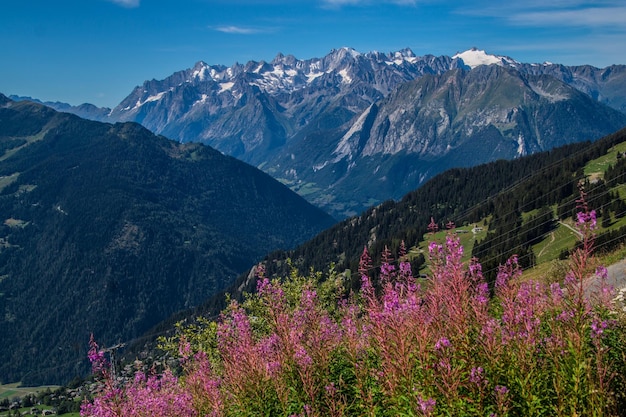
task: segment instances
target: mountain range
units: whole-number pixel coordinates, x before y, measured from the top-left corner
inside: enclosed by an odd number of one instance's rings
[[[322,58],[300,60],[290,55],[279,54],[271,62],[253,61],[228,67],[199,62],[192,68],[178,72],[162,80],[151,80],[135,88],[115,109],[98,109],[85,105],[74,108],[52,103],[57,109],[104,121],[135,121],[155,132],[181,142],[201,142],[262,169],[338,219],[353,215],[389,198],[399,198],[438,173],[455,166],[470,166],[500,158],[513,158],[572,142],[597,139],[626,125],[626,66],[616,65],[601,69],[590,66],[567,66],[549,63],[535,64],[521,63],[509,57],[491,55],[475,48],[452,56],[418,56],[409,49],[388,53],[360,53],[350,48],[339,48]]]
[[[155,135],[137,123],[105,123],[90,121],[28,101],[15,102],[0,94],[0,282],[0,382],[59,383],[86,372],[86,349],[91,331],[107,346],[137,337],[178,310],[195,306],[231,283],[239,275],[273,249],[293,247],[333,224],[333,219],[260,170],[199,143],[181,144]]]
[[[302,60],[279,54],[271,63],[255,62],[229,67],[200,64],[162,80],[147,81],[114,109],[12,100],[0,95],[0,212],[4,217],[0,232],[0,333],[4,336],[0,345],[0,381],[59,382],[85,370],[85,341],[92,331],[105,346],[144,337],[146,331],[176,311],[196,306],[229,286],[236,277],[272,250],[291,248],[313,236],[311,240],[292,252],[276,252],[267,258],[269,271],[290,256],[298,266],[324,268],[331,262],[353,271],[364,244],[377,254],[384,243],[396,249],[402,239],[414,246],[421,239],[429,216],[448,218],[487,200],[487,208],[464,219],[476,220],[494,208],[491,196],[537,171],[538,160],[568,161],[565,166],[534,177],[521,194],[531,196],[537,189],[558,204],[564,196],[551,196],[549,179],[568,177],[571,185],[587,159],[605,152],[609,145],[600,140],[583,159],[574,157],[597,138],[625,126],[623,68],[566,67],[553,64],[531,65],[473,50],[450,57],[417,56],[408,49],[393,54],[361,53],[343,47],[320,59]],[[363,211],[331,228],[334,219],[292,192],[290,188],[339,219]],[[573,142],[577,142],[531,159],[527,155]],[[250,283],[245,274],[232,288],[240,290]],[[463,168],[498,159],[486,168]],[[508,195],[500,201],[518,201]]]

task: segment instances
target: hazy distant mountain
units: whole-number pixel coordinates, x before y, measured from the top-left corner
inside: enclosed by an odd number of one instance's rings
[[[178,310],[199,304],[226,285],[272,249],[292,247],[332,224],[332,218],[259,170],[201,144],[181,144],[156,136],[136,123],[108,124],[88,121],[27,101],[13,102],[0,94],[0,214],[0,363],[0,382],[62,382],[84,368],[89,334],[93,331],[105,345],[132,339]]]
[[[302,60],[280,54],[270,62],[254,61],[229,67],[198,62],[193,68],[178,72],[163,80],[146,81],[106,115],[111,121],[135,121],[158,133],[180,142],[204,142],[223,152],[259,167],[337,217],[354,214],[387,198],[397,197],[418,186],[435,173],[455,165],[473,165],[500,157],[508,158],[570,142],[596,138],[626,126],[626,66],[618,65],[600,69],[589,66],[569,67],[557,64],[525,64],[505,56],[491,55],[475,48],[452,56],[417,56],[409,49],[391,53],[360,53],[348,47],[331,51],[326,57]],[[411,91],[423,76],[446,97],[429,93],[422,97]],[[590,99],[574,94],[573,89],[585,93]]]
[[[73,106],[67,103],[59,102],[43,102],[35,98],[12,95],[8,97],[14,101],[30,101],[45,105],[61,112],[71,113],[86,119],[98,121],[108,121],[111,109],[107,108],[101,108],[89,103],[85,103],[75,106]]]

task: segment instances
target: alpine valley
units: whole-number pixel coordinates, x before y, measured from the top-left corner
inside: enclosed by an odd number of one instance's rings
[[[163,80],[151,80],[136,88],[114,109],[96,109],[88,105],[72,107],[59,103],[48,103],[59,110],[75,112],[83,117],[106,121],[135,121],[157,133],[181,142],[201,142],[262,169],[338,219],[356,214],[386,199],[397,199],[435,175],[451,167],[470,166],[502,158],[509,159],[569,143],[596,139],[626,126],[626,65],[616,65],[601,69],[586,65],[570,67],[552,63],[534,64],[520,63],[509,57],[491,55],[475,48],[452,56],[417,56],[409,49],[391,53],[360,53],[348,47],[331,51],[326,57],[302,60],[280,54],[270,62],[254,61],[229,67],[198,62],[193,68],[178,72]]]
[[[228,67],[200,62],[163,80],[146,81],[113,109],[38,102],[33,99],[0,97],[0,382],[61,383],[86,370],[86,342],[93,331],[104,346],[150,339],[146,333],[177,312],[223,302],[222,290],[249,289],[254,277],[245,273],[267,253],[268,272],[279,273],[291,257],[298,266],[322,269],[331,264],[354,271],[364,244],[379,252],[382,244],[396,250],[402,240],[416,250],[430,216],[467,222],[484,221],[495,211],[489,204],[480,213],[460,214],[539,171],[554,180],[554,184],[536,176],[523,186],[551,197],[546,204],[568,206],[580,173],[591,160],[611,152],[617,162],[626,124],[626,66],[618,65],[600,69],[589,66],[568,67],[556,64],[527,64],[474,49],[451,56],[417,56],[409,49],[391,53],[362,53],[342,47],[321,58],[302,60],[280,54],[271,62],[253,61]],[[602,217],[610,227],[621,227],[622,207],[617,204]],[[504,204],[514,199],[501,196],[501,213],[529,214]],[[618,188],[606,192],[620,201]],[[562,195],[551,195],[549,189],[565,189]],[[483,244],[486,254],[496,245]],[[564,221],[570,212],[556,213]],[[595,140],[618,131],[609,139]]]
[[[225,287],[268,252],[280,248],[290,248],[333,224],[333,219],[266,174],[253,167],[200,144],[181,144],[156,135],[135,123],[110,124],[85,120],[32,102],[13,102],[0,94],[0,336],[0,382],[60,383],[87,372],[86,349],[91,331],[109,345],[136,338],[178,310],[195,306]]]

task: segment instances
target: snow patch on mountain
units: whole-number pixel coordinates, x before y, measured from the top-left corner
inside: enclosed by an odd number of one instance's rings
[[[353,80],[348,73],[346,69],[343,69],[339,71],[339,75],[342,77],[342,81],[344,84],[348,84],[352,83]]]
[[[200,62],[200,63],[196,65],[195,69],[192,74],[192,78],[196,78],[200,80],[200,81],[204,81],[206,76],[207,70],[209,70],[209,66],[202,62]]]
[[[167,92],[168,91],[164,91],[159,93],[155,95],[152,95],[148,97],[144,100],[138,99],[134,107],[133,106],[133,110],[138,108],[149,102],[157,101],[161,99]],[[172,90],[171,88],[170,91]]]
[[[309,84],[324,74],[323,72],[315,72],[311,71],[305,75],[307,79],[307,83],[309,83]]]
[[[206,103],[207,99],[208,99],[208,95],[206,94],[202,94],[200,99],[193,103],[193,106],[200,104],[202,104]]]
[[[151,96],[149,96],[144,102],[144,103],[153,101],[157,101],[161,99],[166,92],[161,92],[155,95]]]
[[[233,88],[234,84],[234,82],[226,82],[224,83],[220,83],[220,89],[219,93],[220,93],[231,90]]]
[[[418,57],[414,54],[412,50],[408,48],[403,49],[403,50],[392,53],[393,60],[385,61],[386,65],[395,65],[399,66],[406,62],[413,64],[418,61]]]
[[[526,146],[523,135],[520,133],[518,136],[517,144],[518,142],[517,156],[519,157],[527,155],[527,151]]]
[[[568,94],[557,92],[559,91],[553,92],[548,92],[541,88],[540,86],[531,84],[530,86],[534,92],[548,100],[553,103],[566,100],[570,97]]]
[[[322,164],[313,165],[313,167],[312,168],[314,172],[316,172],[322,169],[328,165],[328,161],[324,161]]]
[[[348,47],[342,47],[341,50],[349,53],[352,57],[352,58],[356,58],[360,56],[361,54],[361,53],[352,48]]]
[[[472,68],[472,69],[481,65],[502,65],[500,66],[509,65],[514,66],[520,63],[508,57],[487,54],[484,50],[480,50],[476,48],[471,49],[460,53],[455,54],[452,58],[460,59],[468,66]]]

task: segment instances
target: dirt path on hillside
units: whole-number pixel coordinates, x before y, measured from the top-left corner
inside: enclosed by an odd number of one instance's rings
[[[582,238],[582,234],[580,231],[564,222],[560,221],[558,221],[558,223],[569,229],[573,232],[575,233],[578,238]]]
[[[555,241],[555,236],[554,232],[551,232],[551,238],[550,243],[543,247],[542,249],[537,256],[537,258],[540,258],[546,250],[550,245],[551,244]]]

